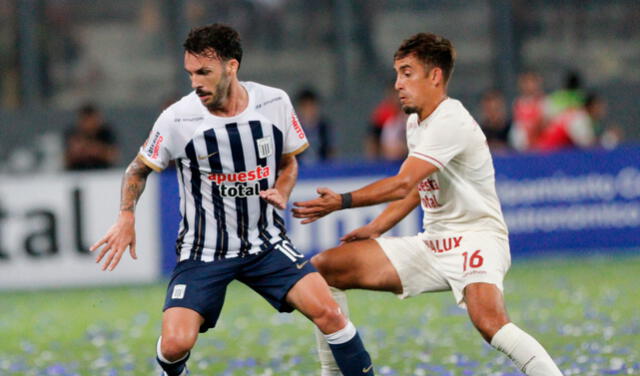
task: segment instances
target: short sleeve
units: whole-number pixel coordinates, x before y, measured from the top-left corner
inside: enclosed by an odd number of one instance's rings
[[[149,167],[158,172],[164,170],[172,159],[174,159],[174,152],[171,145],[176,141],[171,133],[174,122],[174,117],[171,110],[167,109],[157,119],[147,139],[140,149],[138,155],[144,162]]]
[[[426,129],[419,133],[420,139],[416,141],[416,146],[408,155],[427,161],[441,170],[457,155],[461,153],[469,144],[472,132],[461,120],[451,115],[446,115],[428,124]]]
[[[285,119],[284,144],[283,153],[286,155],[295,155],[304,151],[309,145],[308,141],[293,107],[293,106],[289,98],[285,93],[284,97],[285,101]]]

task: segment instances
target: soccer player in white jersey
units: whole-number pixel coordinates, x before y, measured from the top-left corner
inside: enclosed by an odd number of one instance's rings
[[[374,375],[372,363],[355,328],[332,298],[328,285],[303,254],[297,251],[287,237],[281,214],[297,178],[296,154],[307,148],[307,140],[285,91],[251,82],[240,82],[237,77],[243,53],[237,31],[225,25],[214,24],[191,30],[185,42],[184,67],[190,78],[194,91],[166,109],[158,118],[147,140],[127,169],[123,180],[120,213],[117,221],[91,249],[98,250],[97,263],[104,259],[102,270],[115,269],[127,247],[135,260],[134,209],[150,172],[164,170],[172,159],[176,161],[182,219],[176,244],[178,262],[172,274],[165,301],[162,323],[162,333],[157,343],[157,358],[165,376],[187,375],[186,362],[199,334],[214,327],[221,311],[227,286],[232,280],[237,279],[255,290],[280,312],[290,312],[295,308],[312,320],[328,341],[341,371],[346,375]]]
[[[509,357],[526,375],[545,376],[562,375],[553,360],[536,340],[508,320],[503,298],[503,278],[510,266],[508,234],[495,189],[494,170],[486,139],[477,123],[460,102],[447,96],[447,83],[453,69],[455,52],[450,42],[441,36],[420,33],[404,41],[395,54],[396,88],[404,111],[410,115],[407,121],[407,142],[410,152],[396,176],[383,179],[350,193],[338,194],[326,188],[318,188],[319,198],[294,204],[294,216],[305,219],[301,223],[309,223],[336,210],[393,201],[381,214],[370,223],[345,235],[340,246],[317,255],[311,260],[332,287],[343,289],[356,288],[394,292],[402,299],[426,292],[452,290],[456,302],[467,309],[471,321],[486,341]],[[407,237],[380,237],[414,209],[418,204],[422,204],[424,233]],[[320,351],[324,375],[339,374],[331,366],[331,355]],[[346,302],[344,294],[335,290],[336,300]]]

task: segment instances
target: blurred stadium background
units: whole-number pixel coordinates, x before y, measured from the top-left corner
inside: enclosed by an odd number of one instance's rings
[[[371,119],[393,78],[392,55],[402,39],[426,30],[449,37],[457,48],[458,58],[449,93],[463,102],[480,122],[483,117],[483,99],[488,91],[502,92],[508,117],[513,116],[511,105],[519,97],[518,78],[524,71],[537,71],[547,94],[562,88],[568,72],[580,74],[583,92],[596,93],[609,107],[595,132],[599,139],[590,148],[545,152],[508,146],[494,150],[498,189],[511,233],[513,267],[505,283],[510,316],[545,344],[566,375],[640,374],[640,133],[640,3],[636,0],[429,1],[333,0],[117,0],[97,3],[78,0],[0,0],[0,291],[0,375],[146,375],[155,373],[154,352],[167,273],[171,269],[178,214],[174,172],[151,176],[137,213],[138,261],[125,260],[114,273],[100,273],[86,247],[105,232],[117,215],[121,169],[133,158],[161,109],[190,90],[182,65],[182,41],[191,27],[213,22],[229,23],[242,33],[245,53],[239,77],[283,88],[294,98],[300,90],[312,88],[321,99],[321,111],[331,127],[332,155],[327,161],[305,155],[294,199],[311,197],[319,184],[345,191],[398,170],[398,161],[370,153]],[[389,294],[351,292],[351,309],[382,375],[517,375],[510,362],[484,344],[448,294],[425,295],[402,303]],[[232,285],[219,327],[201,338],[192,358],[195,374],[246,375],[305,375],[317,372],[310,325],[298,315],[278,315],[244,286]],[[65,136],[78,115],[78,109],[89,102],[100,111],[114,132],[117,148],[111,168],[98,171],[65,171]],[[380,207],[336,213],[311,227],[288,220],[291,236],[301,250],[314,253],[337,244],[339,235],[375,216]],[[416,212],[393,231],[397,235],[417,232],[421,213]]]

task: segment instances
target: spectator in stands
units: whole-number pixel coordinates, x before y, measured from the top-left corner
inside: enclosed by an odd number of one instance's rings
[[[406,159],[408,151],[407,143],[406,130],[407,115],[401,111],[385,121],[382,127],[382,132],[380,138],[381,155],[382,159],[389,161],[395,161],[400,162]]]
[[[296,110],[300,121],[305,130],[310,145],[309,149],[298,156],[298,160],[302,163],[309,162],[322,162],[331,159],[334,155],[334,149],[331,126],[328,120],[322,115],[320,99],[315,91],[311,89],[302,89],[296,96]]]
[[[599,141],[601,146],[606,149],[613,149],[619,146],[623,142],[624,138],[624,132],[622,128],[618,125],[613,125],[606,128],[600,136]]]
[[[371,159],[379,159],[384,158],[384,154],[382,148],[381,138],[385,125],[392,124],[393,119],[398,117],[402,112],[397,92],[395,90],[393,80],[385,89],[384,98],[376,105],[371,114],[369,131],[366,140],[365,148],[367,157]]]
[[[606,104],[602,98],[594,94],[588,95],[584,106],[567,108],[563,112],[552,119],[541,135],[538,142],[538,149],[548,151],[574,147],[585,148],[595,145],[597,141],[595,129],[599,120],[603,118],[606,112]]]
[[[65,160],[65,166],[67,170],[79,170],[102,169],[109,168],[115,165],[119,153],[114,133],[110,127],[103,119],[101,111],[94,105],[89,103],[81,106],[77,113],[77,122],[69,128],[65,136],[66,141]]]
[[[582,80],[579,73],[575,71],[570,71],[566,73],[564,87],[551,93],[546,100],[545,105],[545,116],[550,119],[555,117],[567,109],[572,108],[579,108],[584,106],[586,98],[582,85]]]
[[[523,151],[531,148],[535,145],[544,125],[544,108],[545,98],[543,90],[542,77],[534,71],[526,71],[519,76],[518,81],[518,95],[513,104],[513,127],[511,133],[511,139],[513,147],[518,150]]]
[[[507,113],[507,108],[503,94],[499,90],[492,89],[484,93],[481,102],[481,120],[480,125],[487,139],[487,142],[492,152],[504,152],[510,149],[509,137],[512,125],[512,122]]]

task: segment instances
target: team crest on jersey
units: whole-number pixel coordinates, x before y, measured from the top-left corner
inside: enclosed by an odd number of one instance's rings
[[[260,159],[266,158],[272,155],[273,153],[273,144],[271,135],[257,140],[258,155]]]

